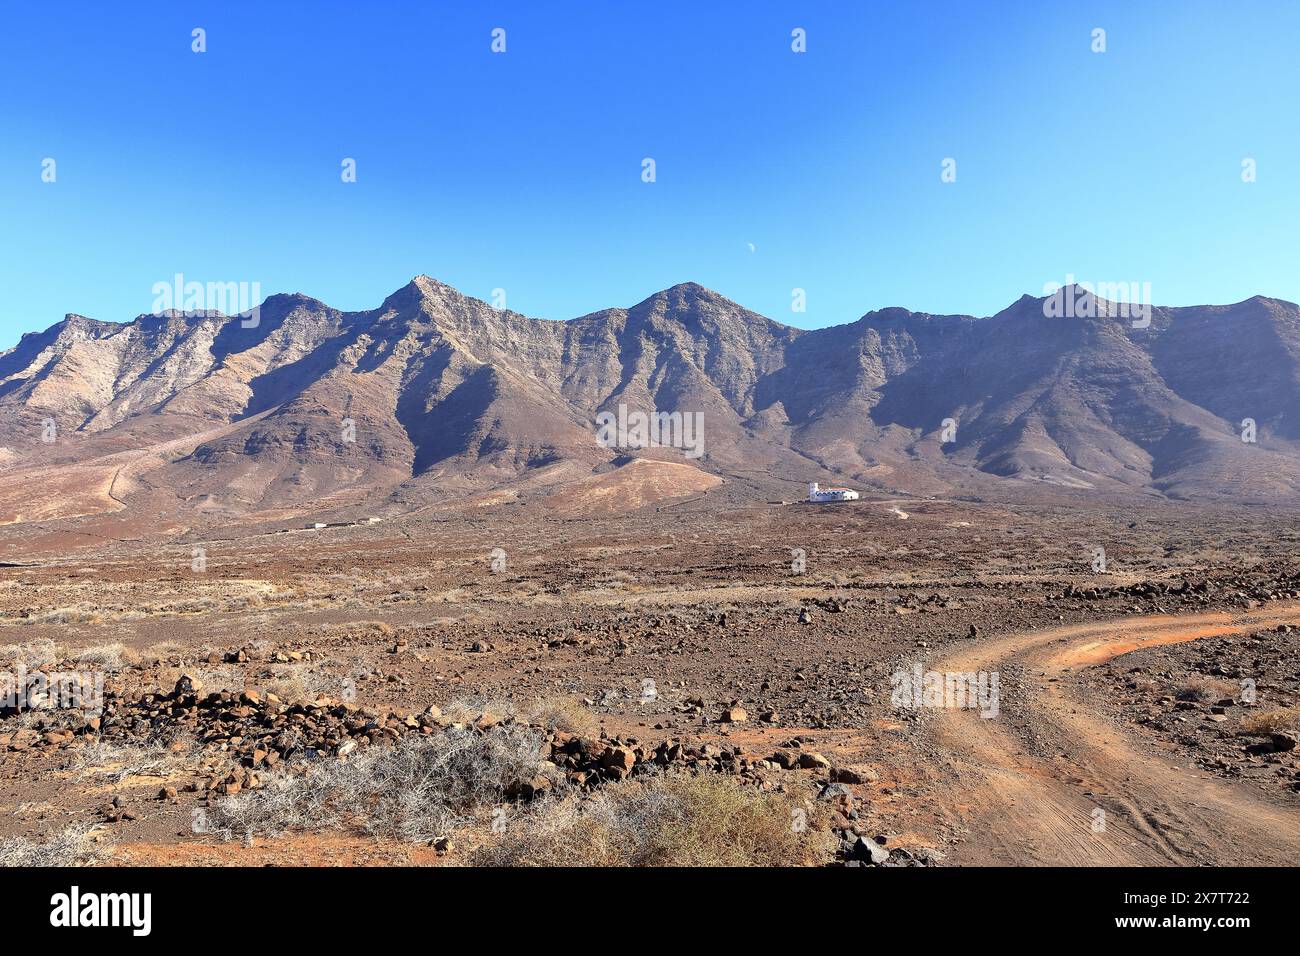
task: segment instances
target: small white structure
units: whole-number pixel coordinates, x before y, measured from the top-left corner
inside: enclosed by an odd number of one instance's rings
[[[816,503],[838,501],[858,500],[859,495],[856,491],[845,488],[830,488],[822,489],[817,482],[811,482],[809,486],[808,501]]]

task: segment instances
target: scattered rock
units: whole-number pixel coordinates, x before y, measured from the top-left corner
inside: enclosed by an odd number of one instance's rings
[[[821,754],[816,752],[806,751],[799,754],[798,759],[798,767],[802,769],[827,769],[831,766],[829,760]]]
[[[174,697],[200,693],[204,690],[205,686],[203,681],[189,674],[182,674],[177,681],[173,693]]]
[[[887,862],[890,856],[889,851],[872,840],[859,836],[853,845],[853,857],[865,864],[879,866]]]
[[[846,784],[858,785],[874,782],[878,777],[873,770],[859,770],[843,767],[838,767],[830,771],[829,779],[834,782]]]

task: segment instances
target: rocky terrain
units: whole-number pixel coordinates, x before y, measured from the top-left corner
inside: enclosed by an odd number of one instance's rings
[[[601,846],[632,860],[720,862],[700,847],[768,847],[722,862],[881,865],[1271,861],[1294,851],[1295,765],[1281,724],[1262,737],[1241,734],[1246,716],[1295,705],[1293,625],[1300,617],[1295,518],[1275,509],[1218,511],[1185,505],[1077,510],[932,501],[719,507],[708,495],[675,509],[520,521],[508,514],[437,511],[379,522],[204,540],[201,571],[189,540],[108,542],[0,567],[0,630],[8,667],[103,678],[104,711],[90,717],[74,709],[0,710],[0,837],[8,859],[75,859],[106,864],[418,863],[515,865],[540,859],[606,863],[574,849]],[[898,705],[893,677],[918,665],[932,671],[998,673],[1002,694],[998,715]],[[1211,679],[1256,681],[1257,705],[1198,697],[1190,708],[1179,695],[1193,671]],[[692,844],[669,841],[690,807],[728,807],[723,821],[703,819]],[[660,830],[645,822],[650,809],[676,806],[677,823]],[[1097,808],[1107,812],[1109,838],[1089,836]],[[1099,543],[1109,556],[1105,574],[1091,568]],[[1200,793],[1205,778],[1229,789]]]
[[[1281,624],[1249,634],[1205,639],[1192,644],[1151,648],[1128,654],[1082,676],[1088,691],[1105,703],[1117,719],[1134,728],[1156,748],[1177,753],[1190,766],[1229,779],[1250,781],[1268,791],[1300,792],[1300,661],[1300,631],[1292,624]]]

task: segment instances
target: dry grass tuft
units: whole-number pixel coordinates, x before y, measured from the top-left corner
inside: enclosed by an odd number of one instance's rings
[[[560,731],[585,737],[595,737],[599,732],[599,721],[576,697],[557,696],[543,699],[528,711],[527,717],[530,722],[543,727],[549,732]]]
[[[175,641],[167,640],[150,645],[146,650],[144,656],[155,658],[161,660],[178,659],[183,658],[189,653],[193,653],[193,649]]]
[[[50,609],[23,619],[22,623],[31,625],[106,624],[105,612],[95,604],[82,602],[71,606]],[[113,614],[114,619],[119,619],[142,616],[137,614],[128,615]]]
[[[606,786],[585,802],[571,797],[511,823],[502,838],[475,851],[473,863],[484,866],[805,866],[824,864],[833,851],[833,838],[796,795],[761,791],[724,775],[674,775],[628,780]]]
[[[515,704],[511,701],[492,698],[468,697],[454,700],[441,707],[443,718],[449,722],[461,724],[474,724],[482,718],[493,718],[497,721],[506,721],[515,718],[517,714]]]
[[[1242,719],[1238,733],[1245,736],[1266,736],[1286,732],[1295,733],[1300,732],[1300,707],[1285,707],[1253,714]]]
[[[139,655],[133,650],[118,642],[92,646],[72,652],[71,660],[78,665],[97,668],[109,672],[117,672],[139,662]]]
[[[1208,678],[1198,675],[1191,675],[1175,687],[1175,696],[1178,700],[1210,703],[1225,699],[1234,699],[1241,689],[1240,685],[1226,680]]]
[[[262,690],[274,694],[285,702],[310,701],[323,697],[338,698],[343,692],[345,683],[343,678],[325,671],[320,665],[303,662],[271,665],[269,678],[259,682]]]
[[[238,665],[212,665],[203,664],[195,666],[165,666],[157,670],[157,678],[153,685],[157,693],[167,694],[172,691],[177,681],[184,673],[200,680],[204,686],[204,693],[211,693],[223,691],[238,693],[248,689],[248,682],[244,673]]]
[[[0,867],[20,868],[86,866],[97,864],[106,856],[104,849],[94,842],[89,828],[83,825],[75,825],[66,828],[43,842],[21,837],[0,838]]]
[[[28,670],[32,670],[54,666],[67,657],[67,650],[48,639],[39,639],[22,643],[9,645],[0,650],[0,659],[11,669],[16,668],[20,663]]]
[[[202,757],[202,746],[191,737],[176,736],[168,739],[161,738],[145,743],[117,743],[97,738],[70,752],[69,768],[80,779],[95,777],[107,778],[116,784],[128,778],[143,776],[166,778],[187,770]]]

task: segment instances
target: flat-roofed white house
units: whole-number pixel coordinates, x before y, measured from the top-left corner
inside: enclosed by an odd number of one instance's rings
[[[855,500],[859,499],[859,494],[853,490],[845,488],[829,488],[821,489],[818,482],[811,482],[809,486],[808,502],[825,502]]]

